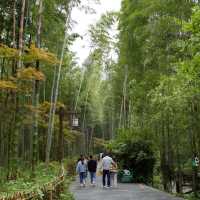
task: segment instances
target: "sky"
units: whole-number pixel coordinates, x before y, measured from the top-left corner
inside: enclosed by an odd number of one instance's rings
[[[94,24],[100,19],[101,15],[109,11],[119,11],[121,6],[121,0],[100,0],[100,4],[96,4],[94,0],[82,0],[82,4],[84,5],[88,5],[95,10],[95,13],[91,14],[85,12],[85,10],[78,8],[74,8],[72,12],[72,20],[76,22],[73,26],[72,31],[73,33],[77,33],[81,35],[83,37],[82,39],[80,38],[76,40],[71,48],[72,51],[76,53],[77,57],[77,62],[78,62],[80,66],[85,60],[88,56],[90,52],[90,41],[88,32],[89,26],[90,24]]]

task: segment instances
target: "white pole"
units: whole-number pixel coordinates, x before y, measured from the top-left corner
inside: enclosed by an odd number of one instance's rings
[[[61,55],[60,63],[59,64],[57,78],[55,82],[55,88],[53,85],[51,100],[51,104],[49,117],[48,130],[47,144],[46,151],[46,163],[48,166],[50,159],[50,154],[52,141],[52,137],[54,128],[54,123],[55,117],[56,105],[58,96],[59,88],[60,79],[61,75],[61,71],[64,57],[65,48],[67,43],[68,35],[67,31],[68,31],[69,24],[71,12],[71,7],[69,4],[69,9],[66,21],[66,26],[65,33],[62,50]]]

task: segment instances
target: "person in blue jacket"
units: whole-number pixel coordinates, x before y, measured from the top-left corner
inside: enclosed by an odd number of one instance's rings
[[[79,162],[78,162],[76,167],[76,171],[79,175],[80,179],[80,183],[81,187],[84,186],[85,186],[86,182],[86,178],[87,166],[85,162],[83,157],[82,156]]]

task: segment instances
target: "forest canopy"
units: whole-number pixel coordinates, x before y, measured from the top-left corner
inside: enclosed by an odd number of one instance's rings
[[[169,192],[174,191],[174,181],[178,193],[183,193],[182,178],[186,172],[191,176],[191,188],[196,197],[200,187],[199,166],[194,164],[195,159],[200,159],[200,52],[200,0],[122,0],[120,12],[105,12],[96,23],[89,25],[87,36],[72,32],[74,23],[70,15],[74,8],[84,9],[86,13],[94,13],[88,2],[86,6],[79,0],[1,0],[0,5],[0,165],[6,172],[3,176],[3,180],[16,180],[20,175],[19,171],[24,167],[29,167],[33,176],[39,162],[46,162],[47,166],[53,161],[62,162],[64,159],[82,154],[94,154],[107,150],[115,154],[121,147],[124,153],[130,152],[125,161],[130,164],[137,156],[147,152],[145,159],[152,162],[146,182],[153,184],[153,179],[159,179],[159,187]],[[75,41],[86,37],[91,41],[87,59],[81,65],[78,61],[76,53],[71,48]],[[137,153],[130,154],[134,148]],[[132,144],[133,149],[129,148]]]

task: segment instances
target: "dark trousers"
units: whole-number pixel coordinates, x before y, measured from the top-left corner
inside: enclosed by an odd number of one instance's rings
[[[107,175],[107,186],[110,187],[110,170],[103,170],[103,186],[105,186],[106,184],[106,177]]]
[[[83,184],[85,179],[86,179],[86,173],[84,172],[80,172],[79,174],[80,180],[80,184]]]

